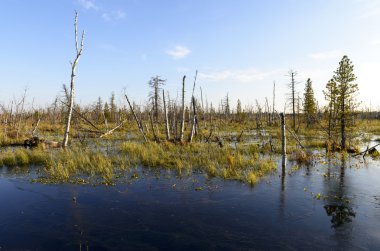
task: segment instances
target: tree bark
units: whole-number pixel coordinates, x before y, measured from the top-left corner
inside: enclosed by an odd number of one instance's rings
[[[341,144],[342,150],[346,150],[346,134],[345,130],[346,126],[345,115],[346,117],[345,110],[345,93],[342,94],[343,97],[341,101]]]
[[[165,123],[165,127],[166,139],[169,140],[170,140],[170,134],[169,125],[168,114],[167,110],[165,97],[164,90],[163,91],[163,101],[164,109]]]
[[[144,129],[142,125],[141,120],[140,122],[136,114],[133,109],[132,105],[131,105],[127,95],[125,93],[125,96],[127,100],[129,106],[136,122],[140,132],[141,132],[141,133],[143,137],[145,142],[149,142],[148,141],[145,134]]]
[[[286,134],[285,136],[286,131],[285,118],[284,113],[280,113],[281,121],[281,130],[282,148],[282,167],[285,168],[286,166]]]
[[[72,116],[74,103],[74,87],[75,75],[76,67],[80,57],[82,55],[84,39],[84,31],[82,32],[81,43],[79,48],[78,43],[77,37],[78,39],[77,28],[77,19],[78,15],[79,14],[75,13],[75,19],[74,23],[75,33],[75,39],[76,55],[75,59],[73,63],[71,63],[71,77],[70,86],[69,107],[68,114],[65,131],[63,140],[62,145],[63,148],[67,147],[69,135]]]
[[[185,82],[186,76],[183,77],[182,88],[182,115],[180,128],[180,132],[179,141],[182,142],[183,142],[184,129],[185,125]]]
[[[191,143],[196,130],[197,116],[196,112],[196,108],[195,99],[193,95],[192,99],[193,115],[192,125],[191,130],[189,137],[189,138],[188,142]]]

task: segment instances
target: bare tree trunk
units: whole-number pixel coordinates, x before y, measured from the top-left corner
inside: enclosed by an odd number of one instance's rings
[[[31,133],[32,137],[36,136],[35,135],[40,122],[40,118],[38,118],[38,120],[35,125]]]
[[[295,81],[294,77],[295,73],[293,72],[291,72],[291,84],[292,100],[292,108],[293,124],[293,130],[296,130],[296,121],[295,104]]]
[[[24,94],[20,103],[20,104],[17,105],[17,113],[19,116],[19,118],[17,128],[16,138],[18,139],[19,137],[19,135],[21,127],[22,120],[24,113],[23,115],[24,111],[24,108],[26,96],[27,89],[25,89],[24,92]],[[19,111],[18,106],[21,105],[21,111]]]
[[[83,31],[82,33],[80,46],[78,46],[77,21],[78,15],[76,11],[75,16],[74,24],[75,32],[75,40],[76,56],[75,60],[71,64],[71,70],[70,93],[69,108],[67,120],[66,127],[62,144],[63,149],[67,146],[72,116],[74,103],[74,87],[75,73],[76,67],[80,57],[82,54],[84,42],[84,38],[85,32]]]
[[[164,90],[163,91],[163,101],[164,109],[165,123],[165,127],[166,139],[169,140],[170,140],[170,132],[169,127],[168,114],[167,110],[165,97]]]
[[[125,96],[127,100],[129,106],[136,122],[139,129],[139,130],[143,136],[143,137],[145,141],[145,142],[149,142],[148,141],[145,134],[144,129],[142,125],[141,120],[140,122],[136,114],[133,109],[132,105],[131,105],[127,95],[125,93]]]
[[[193,95],[192,99],[193,115],[192,125],[191,130],[189,137],[189,138],[188,142],[191,143],[195,132],[196,130],[196,124],[197,118],[195,104],[195,99]]]
[[[286,164],[286,137],[285,132],[286,134],[285,123],[285,118],[284,113],[280,113],[281,121],[281,130],[282,148],[282,167],[285,168]]]
[[[183,140],[184,131],[185,123],[185,82],[186,76],[183,77],[182,90],[182,116],[181,121],[180,132],[179,141],[182,142]]]
[[[149,118],[152,131],[154,137],[154,141],[157,142],[159,142],[159,140],[155,132],[154,124],[153,123],[153,119],[152,112],[149,112]]]
[[[346,117],[345,110],[345,93],[343,93],[343,97],[341,101],[341,144],[342,150],[346,150],[346,134],[345,130],[346,126],[345,115]]]
[[[272,115],[272,123],[274,123],[274,121],[275,115],[274,117],[275,113],[275,81],[273,84],[273,98],[272,102],[273,100]]]

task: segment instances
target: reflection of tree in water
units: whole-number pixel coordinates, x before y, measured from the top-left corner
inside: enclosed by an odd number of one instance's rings
[[[352,207],[350,206],[348,201],[344,199],[346,191],[345,190],[345,174],[346,162],[344,156],[342,156],[341,161],[340,172],[338,180],[339,182],[333,186],[333,192],[335,193],[334,200],[328,200],[328,204],[324,206],[324,208],[327,214],[331,218],[332,228],[336,228],[347,223],[352,222],[352,220],[356,215]],[[330,175],[330,170],[332,167],[331,162],[331,158],[328,158],[328,174],[326,178],[330,182],[332,182]]]
[[[341,204],[343,205],[325,205],[324,207],[328,216],[331,216],[331,221],[333,229],[334,228],[338,227],[344,224],[352,221],[352,220],[356,215],[352,208],[347,205]]]

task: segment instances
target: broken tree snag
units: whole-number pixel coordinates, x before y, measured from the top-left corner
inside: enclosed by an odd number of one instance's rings
[[[194,128],[194,133],[196,137],[198,134],[198,120],[196,114],[196,107],[194,95],[196,83],[197,79],[198,71],[197,69],[195,75],[194,80],[192,94],[192,100],[193,116],[195,117],[193,117],[195,121]],[[190,115],[190,112],[189,113]]]
[[[38,122],[37,120],[36,124],[33,129],[31,134],[33,138],[35,135],[40,122],[40,118],[38,118]]]
[[[149,118],[152,131],[154,137],[154,141],[157,142],[159,142],[159,140],[155,132],[154,124],[153,123],[153,119],[152,112],[149,112]]]
[[[285,129],[289,132],[290,132],[293,137],[297,142],[302,149],[306,149],[305,148],[300,141],[298,137],[294,132],[287,128]]]
[[[116,130],[121,127],[124,123],[128,121],[128,119],[126,119],[124,120],[117,125],[117,126],[110,130],[102,134],[100,137],[101,138],[105,137],[111,134]]]
[[[98,132],[96,133],[101,133],[103,132],[88,119],[82,114],[73,107],[72,109],[73,111],[74,112],[81,118],[90,125]],[[61,101],[61,103],[62,103],[69,107],[69,106],[70,105],[65,102]]]
[[[352,155],[352,157],[355,157],[359,155],[363,155],[363,159],[364,158],[366,154],[372,154],[376,152],[374,151],[377,151],[376,147],[380,146],[380,144],[378,144],[369,148],[368,145],[366,150],[356,154]]]
[[[76,11],[75,14],[74,26],[75,32],[75,42],[76,56],[74,60],[75,61],[71,63],[71,77],[70,86],[69,105],[68,116],[67,118],[66,127],[62,144],[63,149],[67,146],[72,116],[74,103],[74,89],[75,73],[77,64],[82,54],[84,43],[84,38],[85,32],[83,31],[82,33],[80,46],[78,46],[78,42],[77,21],[78,15]]]
[[[192,100],[193,114],[192,124],[191,131],[189,137],[188,142],[191,143],[196,130],[196,124],[197,120],[196,107],[195,100],[194,96],[192,96]]]
[[[132,113],[139,129],[139,130],[143,136],[144,140],[146,141],[144,142],[148,142],[148,141],[145,134],[144,129],[142,125],[141,120],[140,122],[135,112],[134,111],[132,106],[129,100],[127,95],[125,94],[126,99]]]
[[[183,142],[184,129],[185,125],[185,82],[186,76],[183,76],[182,87],[182,111],[181,109],[182,115],[181,119],[180,132],[179,141],[182,142]]]
[[[168,118],[168,112],[167,110],[165,97],[164,90],[163,91],[163,100],[164,110],[165,122],[165,126],[166,140],[168,140],[169,142],[170,138],[169,121]]]
[[[281,131],[282,149],[282,168],[284,169],[286,166],[286,137],[285,132],[286,134],[285,116],[284,113],[280,113],[281,123]]]

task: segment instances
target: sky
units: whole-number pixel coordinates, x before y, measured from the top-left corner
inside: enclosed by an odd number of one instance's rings
[[[217,106],[228,93],[233,108],[239,98],[243,105],[255,105],[256,99],[263,105],[266,97],[272,102],[273,83],[276,82],[276,110],[283,110],[290,79],[287,75],[290,69],[296,71],[297,88],[301,98],[307,78],[311,78],[316,98],[321,106],[325,103],[322,91],[336,69],[344,54],[352,60],[360,91],[358,99],[365,106],[380,110],[380,86],[378,74],[380,70],[380,1],[372,0],[170,0],[0,0],[0,30],[2,34],[0,41],[0,104],[7,105],[13,99],[19,99],[26,87],[28,104],[37,107],[43,107],[53,102],[56,96],[62,94],[62,85],[70,83],[71,63],[75,58],[74,35],[74,13],[78,12],[79,32],[85,30],[84,50],[77,67],[77,76],[75,86],[75,102],[85,105],[95,103],[98,97],[108,101],[113,91],[119,103],[124,105],[123,92],[139,104],[145,104],[149,91],[148,80],[157,75],[167,80],[164,88],[174,99],[179,96],[183,74],[187,76],[186,89],[189,101],[196,70],[199,72],[195,94],[200,97],[200,86],[203,91],[203,99]]]

